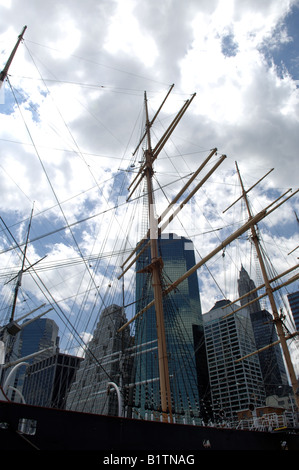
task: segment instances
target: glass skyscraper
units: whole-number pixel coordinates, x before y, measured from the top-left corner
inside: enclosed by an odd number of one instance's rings
[[[39,318],[28,324],[15,336],[12,352],[10,358],[13,361],[19,358],[25,357],[35,352],[44,350],[44,349],[54,347],[58,345],[58,327],[54,320],[46,318]],[[13,386],[21,391],[23,386],[25,374],[25,367],[22,366],[21,368],[17,370],[14,381]],[[26,362],[30,364],[41,360],[52,355],[54,350],[44,351],[37,356],[27,359]],[[13,391],[9,391],[9,396],[16,401],[20,399]]]
[[[293,316],[295,324],[296,330],[299,331],[299,291],[297,291],[292,293],[287,295],[287,296],[289,303]]]
[[[200,402],[203,397],[208,385],[208,377],[201,308],[197,276],[195,272],[181,283],[178,288],[163,298],[163,306],[168,357],[172,405],[172,413],[176,422],[197,423],[201,422],[203,408]],[[157,340],[155,308],[151,307],[136,319],[134,369],[133,380],[135,384],[135,391],[133,401],[133,418],[160,419],[161,406],[160,399]],[[180,277],[195,264],[195,256],[192,242],[184,237],[177,237],[173,234],[169,234],[158,239],[159,256],[163,258],[163,266],[161,275],[162,287],[165,288]],[[140,272],[150,264],[150,252],[148,247],[137,260],[136,273],[136,312],[138,312],[153,299],[153,292],[151,276],[148,272]]]

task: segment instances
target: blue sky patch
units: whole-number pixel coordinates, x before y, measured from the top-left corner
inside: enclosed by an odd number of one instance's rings
[[[285,19],[284,23],[277,28],[277,32],[283,28],[286,28],[289,41],[282,43],[277,47],[272,48],[266,45],[261,50],[269,63],[273,61],[277,68],[280,76],[284,76],[285,70],[291,75],[294,80],[299,80],[299,50],[298,46],[299,38],[299,7],[294,7],[290,13]]]
[[[221,44],[221,50],[222,54],[228,57],[232,57],[237,55],[238,51],[238,45],[234,40],[234,35],[231,33],[224,36],[223,36]]]

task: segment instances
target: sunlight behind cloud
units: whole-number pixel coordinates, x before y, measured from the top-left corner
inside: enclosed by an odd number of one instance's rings
[[[7,9],[11,7],[12,0],[0,0],[0,6],[3,7],[7,8]]]
[[[57,39],[51,42],[50,45],[53,49],[52,53],[54,58],[62,60],[67,58],[75,51],[79,44],[81,38],[81,34],[79,30],[75,25],[73,21],[69,19],[64,19],[61,24],[59,34],[57,35]]]
[[[111,53],[115,54],[121,51],[127,54],[138,57],[145,65],[149,67],[153,65],[158,55],[158,51],[154,39],[148,35],[143,33],[137,20],[134,16],[135,1],[125,2],[120,1],[118,7],[114,16],[111,20],[107,38],[104,45],[104,48]]]

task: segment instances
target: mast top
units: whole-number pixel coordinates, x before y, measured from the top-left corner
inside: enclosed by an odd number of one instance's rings
[[[9,58],[4,68],[0,73],[0,88],[2,84],[7,76],[9,68],[11,64],[19,45],[23,38],[25,32],[27,28],[27,26],[25,25],[22,30],[22,31],[18,37],[18,39],[14,48],[11,53]]]

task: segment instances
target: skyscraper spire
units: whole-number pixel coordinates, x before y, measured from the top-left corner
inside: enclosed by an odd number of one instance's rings
[[[238,289],[239,295],[241,298],[245,294],[251,291],[256,287],[254,282],[249,276],[242,264],[241,266],[240,275],[238,281]],[[257,292],[253,292],[248,295],[240,300],[242,306],[247,304],[249,302],[257,298]],[[247,307],[250,313],[253,313],[261,310],[260,304],[258,300],[255,300],[257,301],[251,304]]]

